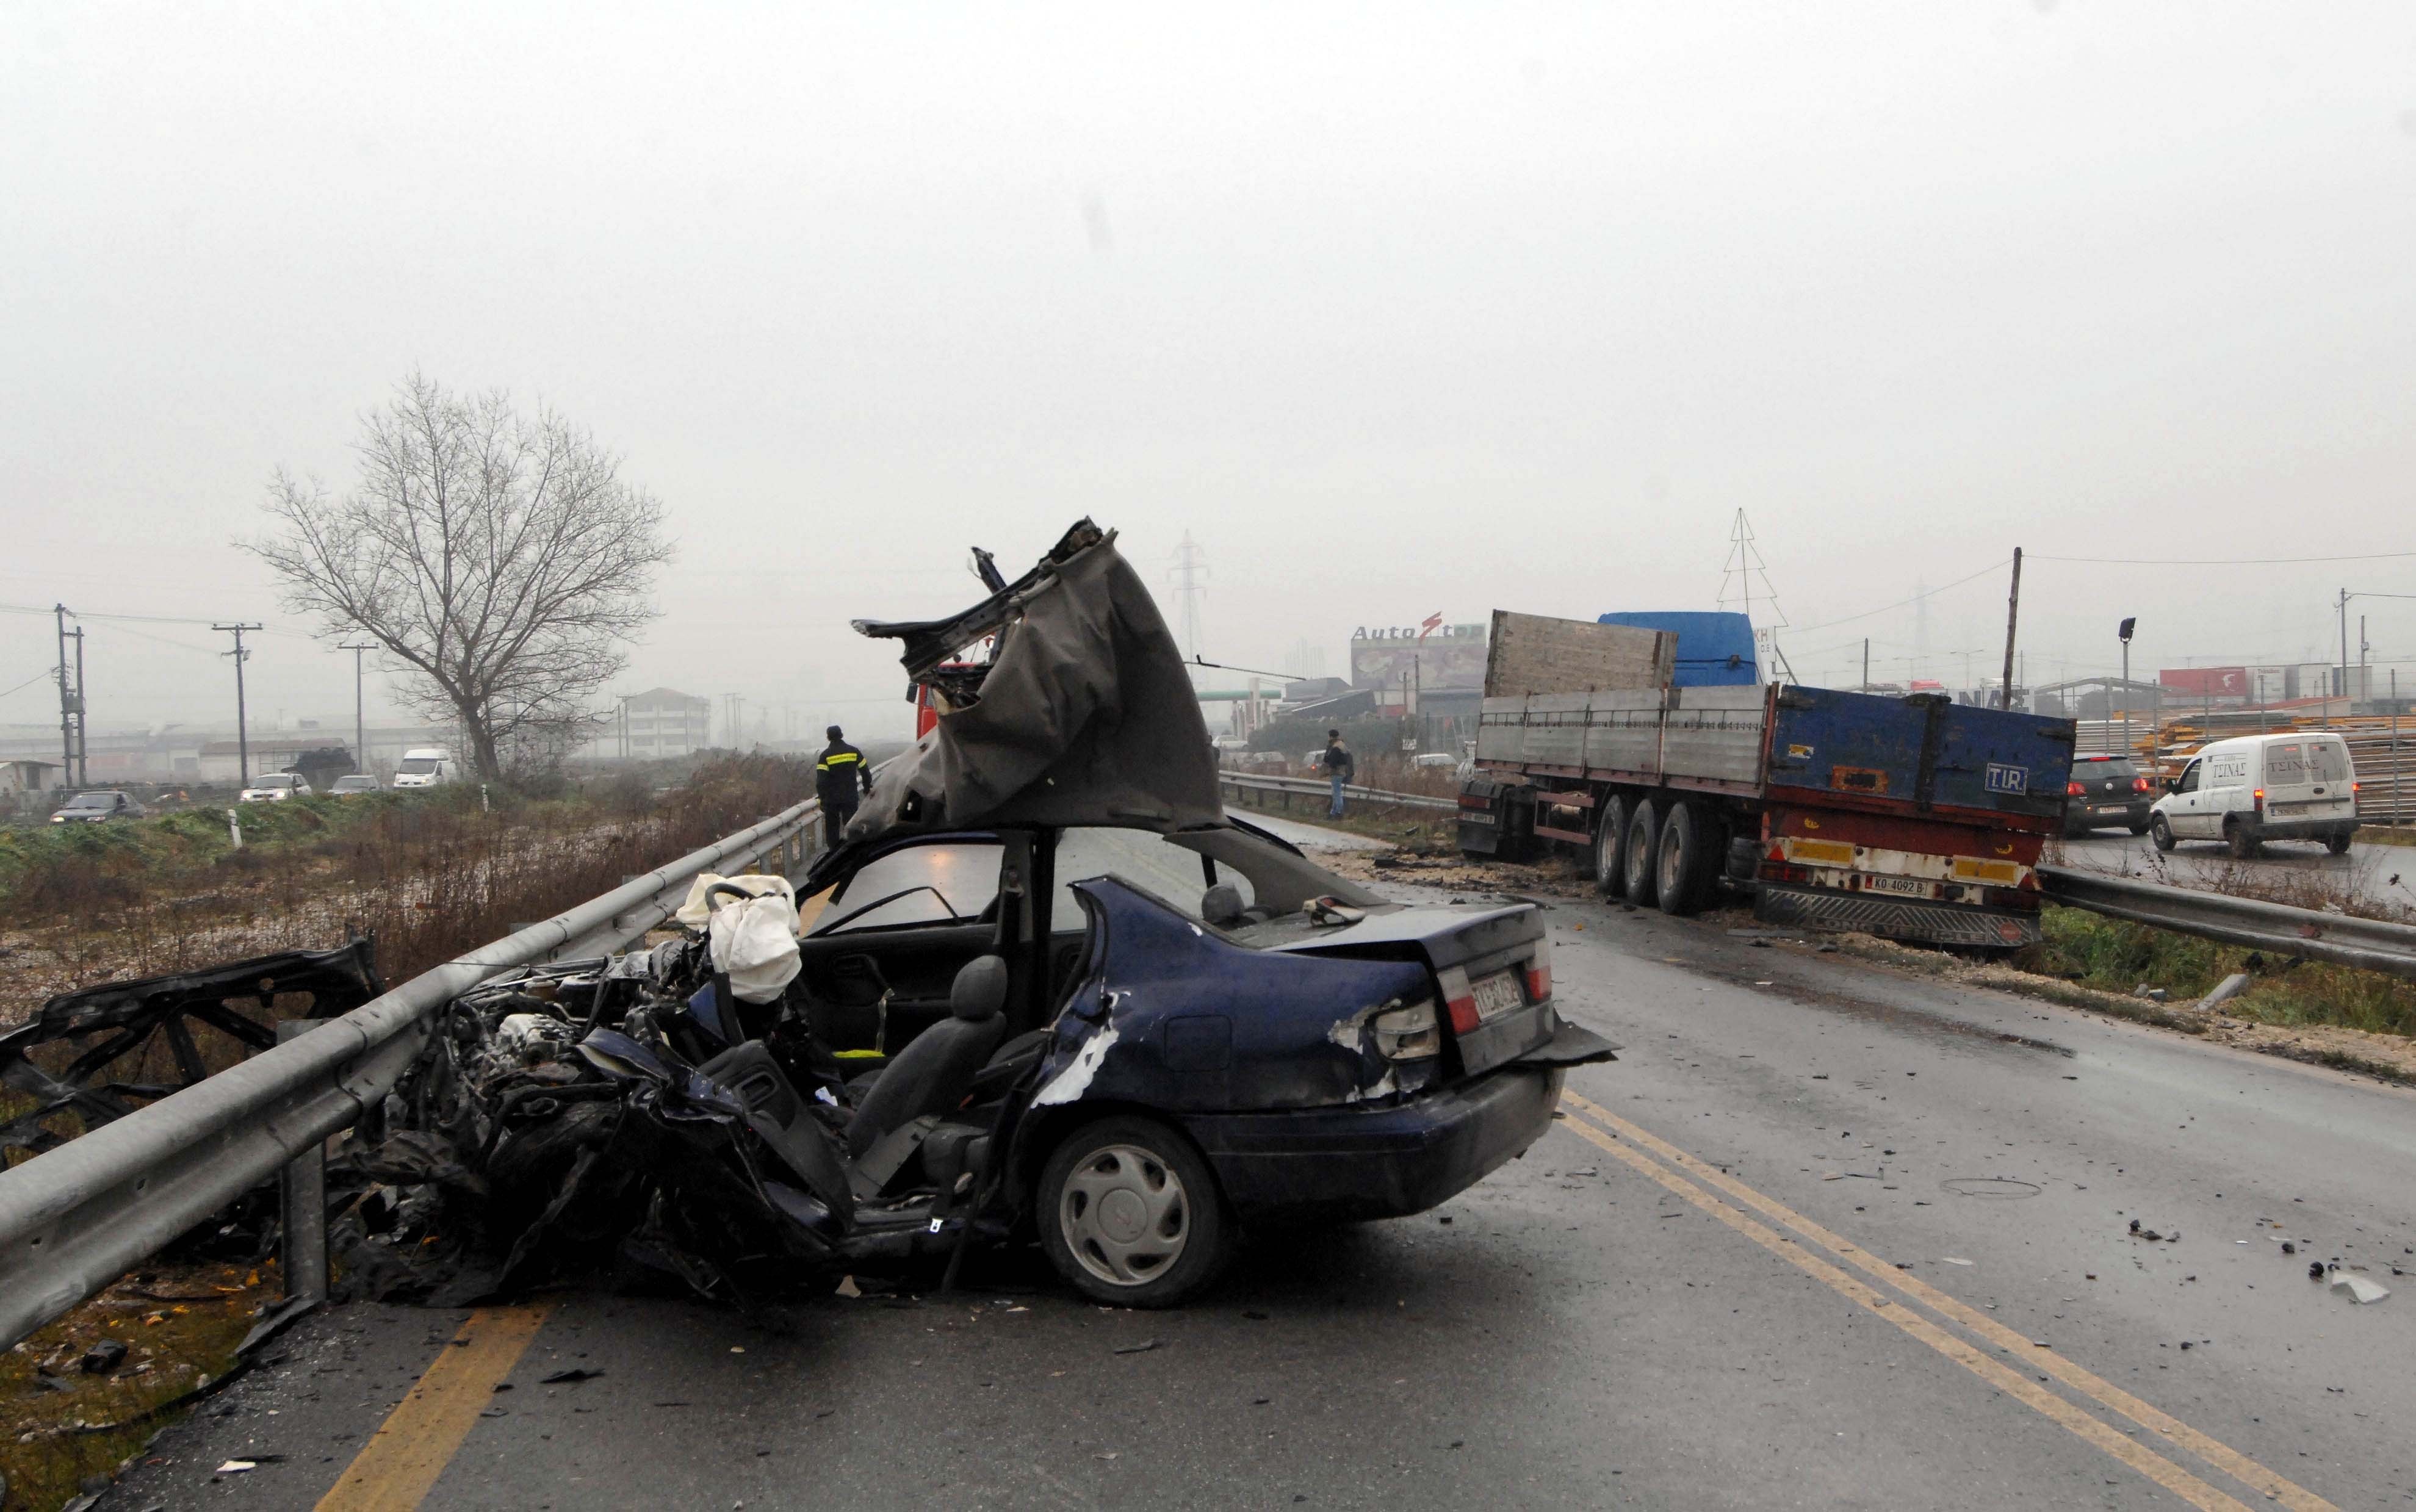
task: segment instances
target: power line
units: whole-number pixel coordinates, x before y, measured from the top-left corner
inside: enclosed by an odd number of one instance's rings
[[[2382,552],[2366,552],[2350,555],[2276,558],[2273,557],[2217,559],[2148,559],[2059,556],[2031,553],[2032,559],[2079,564],[2169,567],[2256,566],[2312,564],[2378,560],[2416,557],[2416,551]]]
[[[57,667],[46,668],[46,669],[16,686],[0,692],[0,698],[6,698],[41,682],[47,681],[56,674]]]
[[[1925,590],[1906,599],[1873,610],[1812,626],[1796,627],[1795,634],[1804,635],[1910,606],[1997,571],[2011,565],[2008,557],[1935,589]]]

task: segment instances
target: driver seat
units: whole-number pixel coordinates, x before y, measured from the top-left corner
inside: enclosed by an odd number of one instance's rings
[[[1003,1012],[1010,980],[1007,964],[1000,955],[976,957],[959,971],[950,989],[950,1017],[929,1026],[889,1061],[860,1102],[845,1131],[850,1157],[861,1160],[882,1139],[919,1118],[951,1112],[961,1102],[1004,1036],[1005,1021]]]

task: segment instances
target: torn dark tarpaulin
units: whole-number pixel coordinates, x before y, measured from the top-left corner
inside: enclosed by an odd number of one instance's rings
[[[310,1018],[335,1018],[382,994],[371,940],[358,938],[329,951],[284,951],[209,968],[95,986],[53,997],[26,1023],[0,1036],[0,1084],[38,1099],[38,1107],[0,1126],[0,1159],[9,1148],[39,1154],[66,1142],[66,1136],[46,1124],[57,1114],[73,1111],[85,1131],[131,1112],[136,1107],[198,1083],[216,1069],[204,1055],[196,1026],[215,1031],[248,1054],[275,1045],[274,1000],[289,994],[308,994]]]
[[[1214,749],[1181,653],[1141,580],[1115,550],[1114,536],[1084,520],[1031,573],[953,619],[910,624],[855,623],[862,634],[903,641],[910,677],[930,679],[940,658],[994,634],[997,647],[990,664],[939,678],[949,706],[911,753],[884,769],[847,832],[848,839],[966,824],[1128,825],[1166,832],[1222,823]]]

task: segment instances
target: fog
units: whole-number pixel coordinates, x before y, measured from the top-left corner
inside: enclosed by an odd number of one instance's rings
[[[874,736],[908,728],[894,647],[853,636],[848,619],[933,614],[976,598],[969,544],[1018,571],[1080,515],[1114,526],[1176,619],[1169,567],[1186,531],[1207,563],[1200,652],[1279,671],[1305,642],[1338,674],[1354,626],[1717,605],[1734,512],[1747,511],[1787,623],[1777,642],[1804,680],[1851,684],[1868,635],[1875,676],[1986,674],[2003,651],[2005,558],[2026,547],[2020,644],[2032,683],[2114,670],[2116,619],[2139,616],[2133,667],[2337,658],[2336,590],[2416,593],[2416,8],[2021,4],[1832,8],[866,8],[853,14],[564,7],[0,7],[0,723],[55,728],[51,604],[84,612],[94,730],[232,718],[233,677],[208,620],[264,620],[250,670],[253,718],[351,718],[352,658],[324,650],[242,552],[276,465],[349,481],[358,417],[415,369],[460,388],[503,387],[585,422],[670,508],[681,554],[619,691],[666,685]],[[2416,600],[2358,599],[2377,659],[2416,676]],[[2076,557],[2259,564],[2126,567]]]

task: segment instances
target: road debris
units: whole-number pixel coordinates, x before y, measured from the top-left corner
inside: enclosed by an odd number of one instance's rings
[[[2347,1293],[2354,1304],[2369,1304],[2380,1302],[2391,1294],[2390,1290],[2363,1277],[2345,1271],[2333,1272],[2331,1285],[2333,1290]]]

